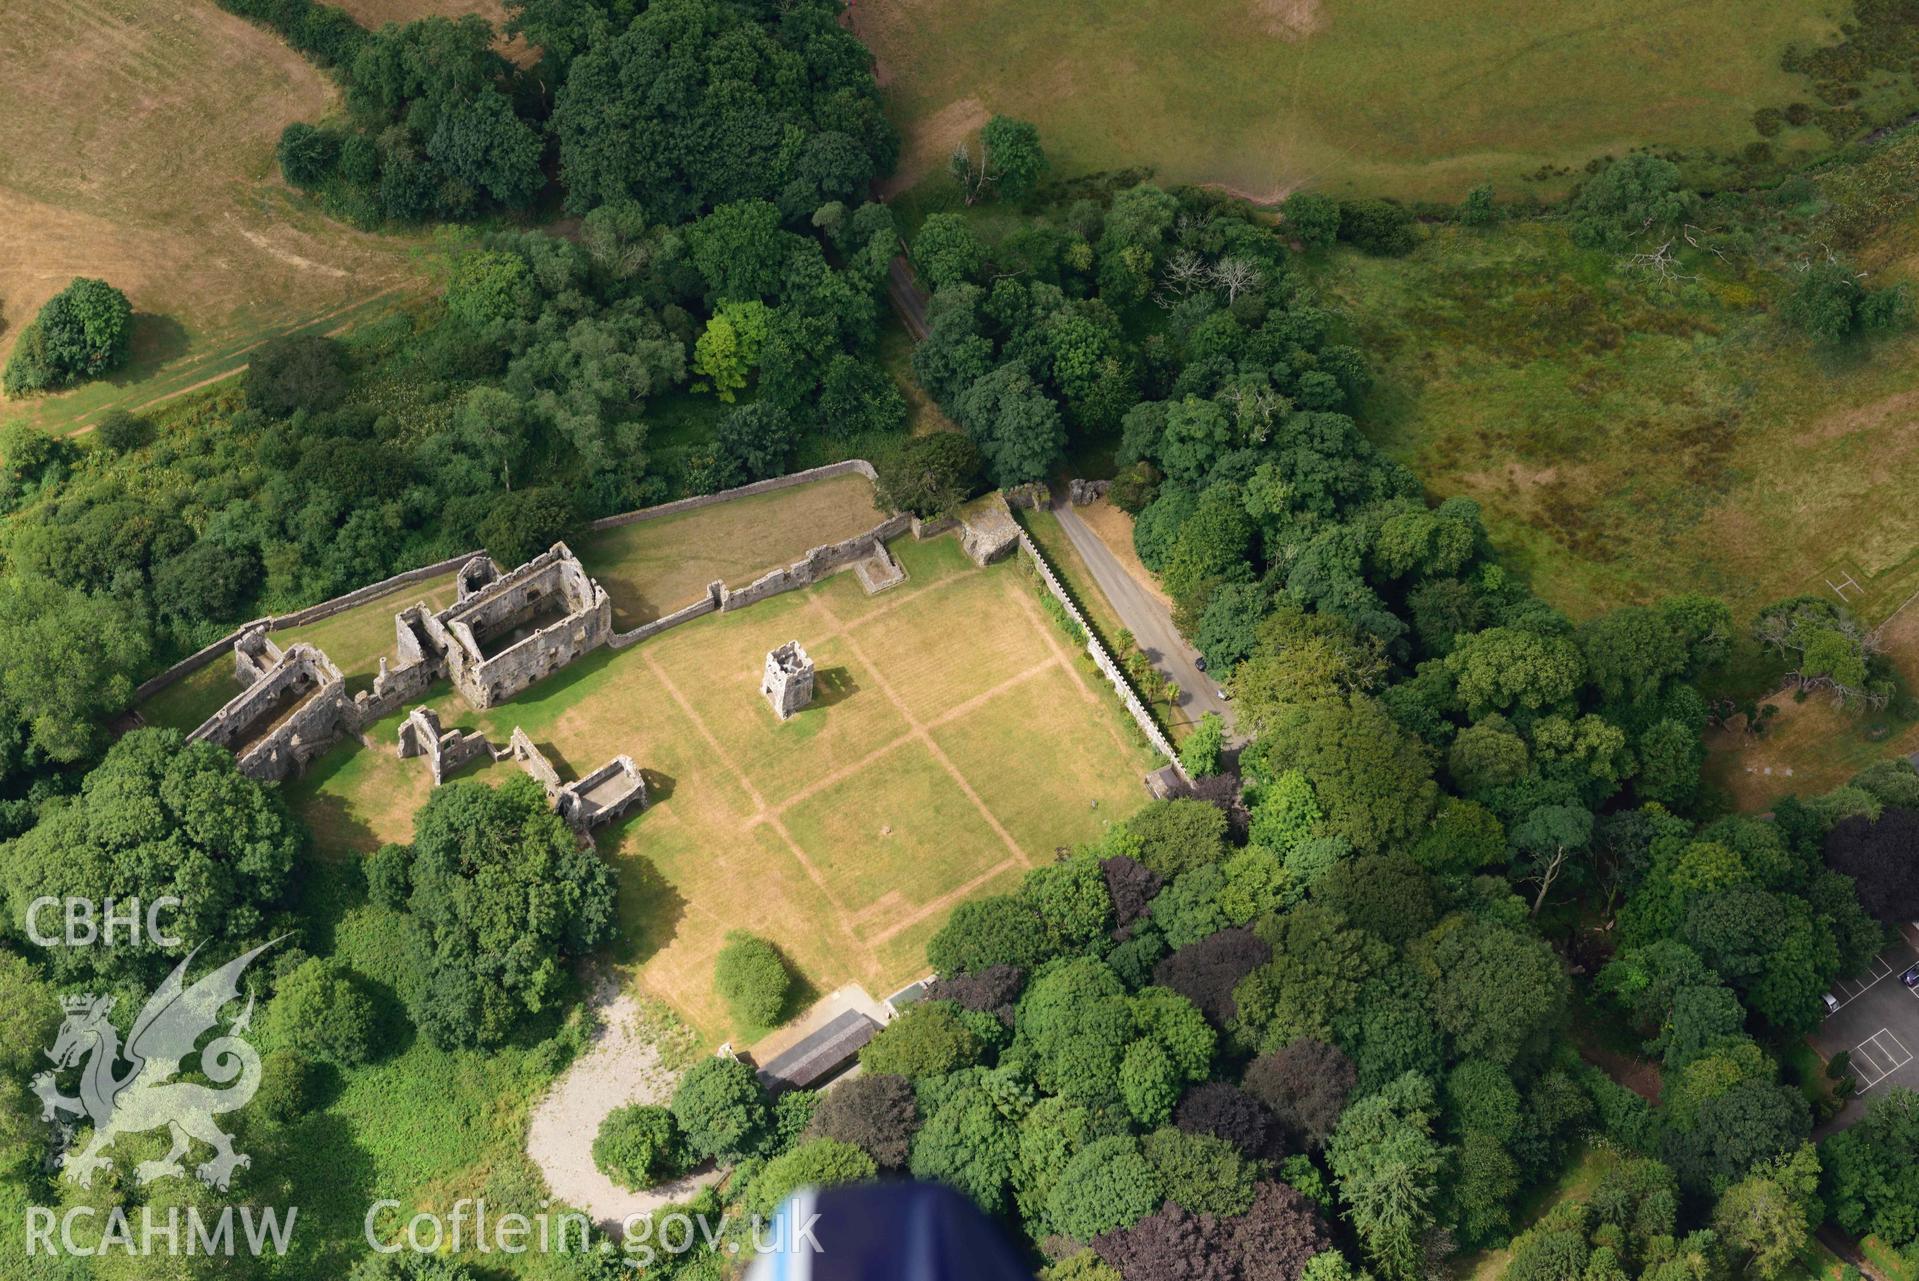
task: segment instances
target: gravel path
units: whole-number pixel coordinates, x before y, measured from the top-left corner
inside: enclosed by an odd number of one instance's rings
[[[637,1034],[639,1006],[613,979],[601,979],[589,1000],[602,1026],[591,1048],[567,1070],[533,1109],[527,1136],[527,1154],[543,1173],[555,1201],[585,1210],[604,1230],[617,1231],[622,1220],[686,1199],[697,1189],[718,1180],[722,1171],[706,1170],[643,1192],[630,1192],[615,1184],[594,1167],[590,1149],[603,1119],[615,1108],[634,1103],[665,1104],[678,1076],[662,1064],[657,1045]]]

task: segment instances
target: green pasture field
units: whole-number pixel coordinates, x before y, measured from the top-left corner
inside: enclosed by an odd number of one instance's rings
[[[1779,68],[1788,44],[1823,45],[1836,33],[1833,12],[1784,0],[1758,0],[1740,7],[1736,23],[1715,6],[1624,0],[1568,5],[1546,0],[1500,0],[1469,6],[1426,0],[1191,0],[1177,5],[1071,0],[1038,5],[999,0],[957,6],[919,0],[863,0],[852,8],[853,27],[877,55],[887,107],[905,138],[897,188],[944,169],[950,151],[995,113],[1032,120],[1062,175],[1148,166],[1162,182],[1216,183],[1264,201],[1298,187],[1414,198],[1456,198],[1480,181],[1493,180],[1509,194],[1542,165],[1576,171],[1592,158],[1649,145],[1735,150],[1757,139],[1751,112],[1807,98],[1805,83]],[[1830,145],[1814,130],[1795,130],[1772,141],[1784,153]]]
[[[1622,269],[1619,255],[1575,248],[1560,224],[1524,221],[1489,230],[1437,227],[1410,258],[1386,260],[1339,250],[1314,275],[1326,298],[1340,307],[1378,376],[1362,420],[1378,442],[1415,471],[1433,496],[1477,499],[1505,562],[1526,575],[1539,594],[1576,617],[1689,590],[1720,595],[1742,621],[1771,601],[1799,593],[1835,594],[1869,622],[1882,620],[1919,589],[1919,516],[1906,498],[1919,483],[1919,339],[1910,334],[1836,352],[1819,349],[1783,326],[1763,305],[1777,281],[1706,267],[1696,281],[1669,288]],[[1911,278],[1906,264],[1892,261],[1881,279]]]

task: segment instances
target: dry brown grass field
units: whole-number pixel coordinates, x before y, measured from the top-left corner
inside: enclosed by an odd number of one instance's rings
[[[1487,0],[1470,6],[1425,0],[1185,0],[1181,3],[1089,0],[941,2],[937,0],[856,0],[851,23],[876,54],[889,110],[905,137],[897,187],[942,170],[953,147],[997,112],[1034,121],[1058,170],[1067,174],[1148,165],[1165,181],[1218,183],[1260,199],[1276,199],[1300,184],[1342,192],[1452,198],[1488,178],[1512,186],[1544,164],[1576,169],[1593,157],[1648,144],[1736,148],[1752,140],[1751,111],[1804,96],[1805,89],[1778,66],[1788,43],[1823,44],[1836,28],[1823,8],[1785,0],[1760,0],[1741,6],[1737,33],[1729,33],[1722,8],[1658,0]],[[1777,141],[1789,149],[1826,145],[1809,129]]]
[[[375,29],[387,22],[403,23],[431,16],[457,18],[470,14],[481,16],[498,28],[504,25],[507,16],[501,0],[327,0],[350,13],[363,26]]]
[[[136,312],[132,363],[114,379],[62,396],[20,404],[0,402],[0,417],[21,416],[60,430],[80,426],[101,407],[123,401],[138,404],[231,370],[258,339],[294,327],[345,323],[368,298],[387,297],[418,282],[419,237],[380,236],[353,230],[310,209],[279,181],[272,153],[281,129],[290,121],[317,119],[333,108],[338,94],[324,74],[270,33],[201,0],[20,0],[0,7],[0,78],[8,107],[0,115],[0,357],[44,301],[77,275],[102,277],[127,292]]]

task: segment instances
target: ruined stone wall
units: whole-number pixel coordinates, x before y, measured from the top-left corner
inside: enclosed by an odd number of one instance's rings
[[[379,582],[285,615],[263,617],[248,621],[141,684],[135,691],[135,704],[148,699],[220,658],[232,655],[234,647],[245,634],[258,630],[283,631],[326,619],[409,585],[426,581],[456,570],[479,553],[468,552],[460,556],[397,574]]]
[[[1031,536],[1022,528],[1019,532],[1019,545],[1036,569],[1041,580],[1087,637],[1086,648],[1100,671],[1111,683],[1122,704],[1153,748],[1166,758],[1182,779],[1191,782],[1170,739],[1162,729],[1120,665],[1106,649]]]
[[[394,713],[407,704],[422,699],[440,673],[439,664],[430,662],[413,663],[390,669],[383,658],[372,691],[362,690],[353,695],[354,732],[358,732],[375,722]]]
[[[285,652],[272,667],[189,735],[190,741],[209,741],[236,751],[240,772],[261,780],[284,780],[356,727],[342,674],[319,649],[298,643]],[[259,735],[262,723],[276,721],[269,732]]]
[[[647,788],[642,773],[628,756],[620,755],[574,783],[563,786],[553,799],[556,811],[560,818],[577,831],[586,832],[605,823],[613,821],[636,809],[643,809],[647,802]]]
[[[709,584],[706,595],[694,603],[625,632],[611,635],[606,643],[613,649],[622,649],[689,621],[718,611],[727,593],[724,583],[716,581]]]
[[[829,574],[874,554],[875,545],[909,532],[911,517],[902,514],[893,516],[867,531],[836,543],[812,548],[801,558],[788,565],[775,567],[743,587],[725,592],[720,603],[722,612],[737,609],[783,592],[810,586]]]
[[[283,653],[268,637],[264,629],[244,633],[234,642],[235,676],[242,687],[251,686],[265,677],[282,659]]]
[[[868,530],[837,543],[814,547],[797,561],[772,568],[739,588],[729,588],[718,582],[709,584],[707,595],[689,605],[626,632],[611,635],[606,643],[614,649],[624,648],[674,627],[716,611],[729,612],[782,593],[810,586],[831,573],[875,554],[875,546],[905,534],[912,526],[912,517],[899,513]]]
[[[558,794],[561,784],[557,771],[539,748],[521,728],[516,726],[512,732],[509,743],[509,752],[513,760],[530,776],[540,783],[550,800]]]
[[[398,755],[403,759],[418,755],[425,757],[434,786],[441,786],[446,776],[473,759],[494,754],[491,745],[480,731],[443,730],[436,714],[429,707],[419,706],[414,709],[398,730]]]
[[[604,589],[588,575],[563,542],[473,593],[431,619],[422,620],[429,642],[444,649],[447,671],[465,699],[476,707],[486,708],[505,700],[607,641],[612,634],[612,606]],[[543,601],[556,601],[568,612],[490,657],[476,636],[514,627],[538,609]]]
[[[602,592],[598,608],[583,614],[571,615],[537,631],[498,654],[468,669],[464,681],[458,681],[463,694],[478,707],[490,707],[506,700],[600,646],[611,636],[611,609]]]

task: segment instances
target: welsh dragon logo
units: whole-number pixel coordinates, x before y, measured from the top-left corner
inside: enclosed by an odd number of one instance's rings
[[[198,1050],[200,1073],[215,1085],[177,1080],[183,1061],[194,1055],[200,1038],[219,1024],[221,1010],[239,998],[239,976],[277,939],[243,955],[186,987],[184,977],[199,948],[181,961],[137,1016],[123,1048],[110,1018],[112,997],[75,996],[62,999],[66,1017],[47,1056],[59,1071],[82,1065],[78,1098],[60,1094],[53,1070],[35,1076],[32,1087],[43,1102],[43,1119],[53,1121],[62,1113],[90,1121],[94,1131],[83,1150],[61,1157],[62,1177],[89,1188],[97,1171],[113,1163],[105,1152],[120,1136],[167,1127],[173,1143],[165,1158],[138,1163],[134,1174],[141,1184],[186,1173],[181,1160],[196,1139],[214,1149],[214,1156],[194,1170],[207,1185],[226,1190],[235,1169],[249,1165],[250,1158],[234,1150],[232,1138],[215,1123],[214,1116],[239,1109],[252,1099],[261,1081],[261,1059],[241,1035],[251,1023],[253,998],[225,1031]],[[123,1056],[129,1066],[118,1071]]]

